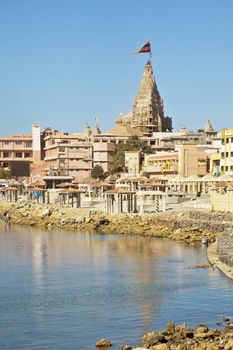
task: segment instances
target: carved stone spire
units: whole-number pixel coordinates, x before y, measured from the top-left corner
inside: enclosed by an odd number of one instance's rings
[[[153,73],[152,65],[149,60],[145,67],[139,91],[134,101],[132,118],[131,121],[131,125],[135,127],[140,129],[143,134],[150,134],[157,131],[159,132],[168,130],[172,130],[171,118],[168,117],[164,118],[163,101],[160,96]]]

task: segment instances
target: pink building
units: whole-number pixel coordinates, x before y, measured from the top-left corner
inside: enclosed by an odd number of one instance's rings
[[[82,135],[73,133],[72,134],[61,132],[51,130],[44,139],[45,145],[44,149],[45,153],[45,168],[46,172],[50,175],[61,175],[72,176],[79,180],[90,178],[92,166],[93,159],[92,158],[92,146],[89,140],[82,137]]]
[[[11,162],[28,162],[31,164],[41,161],[41,133],[39,125],[32,125],[32,133],[28,134],[13,134],[8,136],[0,137],[0,166],[5,169],[11,169]]]

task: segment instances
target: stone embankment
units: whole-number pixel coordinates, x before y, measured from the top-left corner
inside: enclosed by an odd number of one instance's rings
[[[146,349],[155,350],[187,350],[191,349],[200,350],[233,350],[233,324],[228,320],[227,324],[223,330],[216,329],[210,330],[207,326],[202,324],[198,325],[195,329],[190,329],[185,325],[181,325],[175,326],[174,322],[169,322],[165,330],[161,332],[151,332],[144,335],[143,339],[143,343],[141,347],[132,347],[127,345],[122,347],[121,346],[121,350],[148,350]]]
[[[228,265],[229,266],[233,267],[233,231],[231,232],[225,233],[218,238],[217,243],[217,250],[219,258],[220,261]]]
[[[95,232],[121,234],[141,235],[155,237],[164,237],[179,241],[184,241],[189,243],[196,242],[200,242],[204,239],[208,239],[209,242],[213,242],[216,236],[219,232],[228,231],[233,229],[233,214],[213,213],[202,210],[197,210],[180,212],[174,211],[168,211],[164,213],[146,214],[141,216],[136,214],[128,214],[110,215],[100,212],[90,211],[83,209],[69,208],[65,208],[54,205],[40,205],[36,203],[26,202],[16,203],[0,202],[0,218],[1,218],[13,223],[45,227],[49,229],[64,229],[73,230],[81,232]]]

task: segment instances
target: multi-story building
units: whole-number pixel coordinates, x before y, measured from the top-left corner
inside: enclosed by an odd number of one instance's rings
[[[100,165],[106,173],[108,170],[108,165],[111,160],[112,160],[115,146],[115,143],[102,140],[97,142],[96,139],[93,143],[93,166],[98,165]]]
[[[162,152],[158,152],[155,154],[145,154],[144,169],[145,172],[149,174],[149,176],[158,175],[165,175],[178,174],[178,171],[179,153],[174,151],[170,152],[166,152],[160,151]]]
[[[158,175],[172,175],[178,174],[187,177],[194,175],[199,176],[203,176],[207,174],[208,166],[208,158],[207,154],[204,149],[200,149],[196,143],[183,143],[185,144],[176,145],[176,150],[167,152],[162,151],[155,154],[151,154],[145,155],[144,171],[146,171],[149,176]]]
[[[61,175],[72,176],[79,180],[83,179],[90,178],[92,166],[93,159],[92,158],[92,145],[88,138],[86,140],[81,134],[71,133],[67,133],[56,131],[51,130],[44,139],[45,143],[45,159],[44,157],[45,165],[45,169],[48,175]]]
[[[133,176],[138,176],[140,171],[140,151],[126,151],[125,154],[125,165],[127,168],[128,175]]]
[[[221,175],[233,175],[233,128],[225,128],[223,129],[222,130],[222,135],[221,154],[220,163],[221,171]]]
[[[5,169],[11,169],[12,163],[28,162],[30,164],[35,163],[41,160],[41,136],[40,127],[37,125],[32,125],[32,134],[14,134],[4,137],[0,137],[0,166]]]
[[[207,174],[208,166],[207,155],[204,150],[199,149],[197,144],[195,143],[188,143],[186,144],[181,144],[176,146],[176,150],[178,151],[179,155],[179,175],[186,177],[188,177],[192,175],[200,176],[204,176]]]

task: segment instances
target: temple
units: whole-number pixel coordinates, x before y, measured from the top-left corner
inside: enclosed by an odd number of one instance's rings
[[[129,126],[133,128],[138,130],[142,135],[146,136],[150,136],[154,132],[159,132],[172,131],[172,119],[164,116],[163,100],[160,96],[155,79],[153,72],[152,66],[150,61],[148,61],[145,67],[140,86],[139,91],[134,101],[132,113],[125,115],[119,117],[116,121],[116,125]]]

